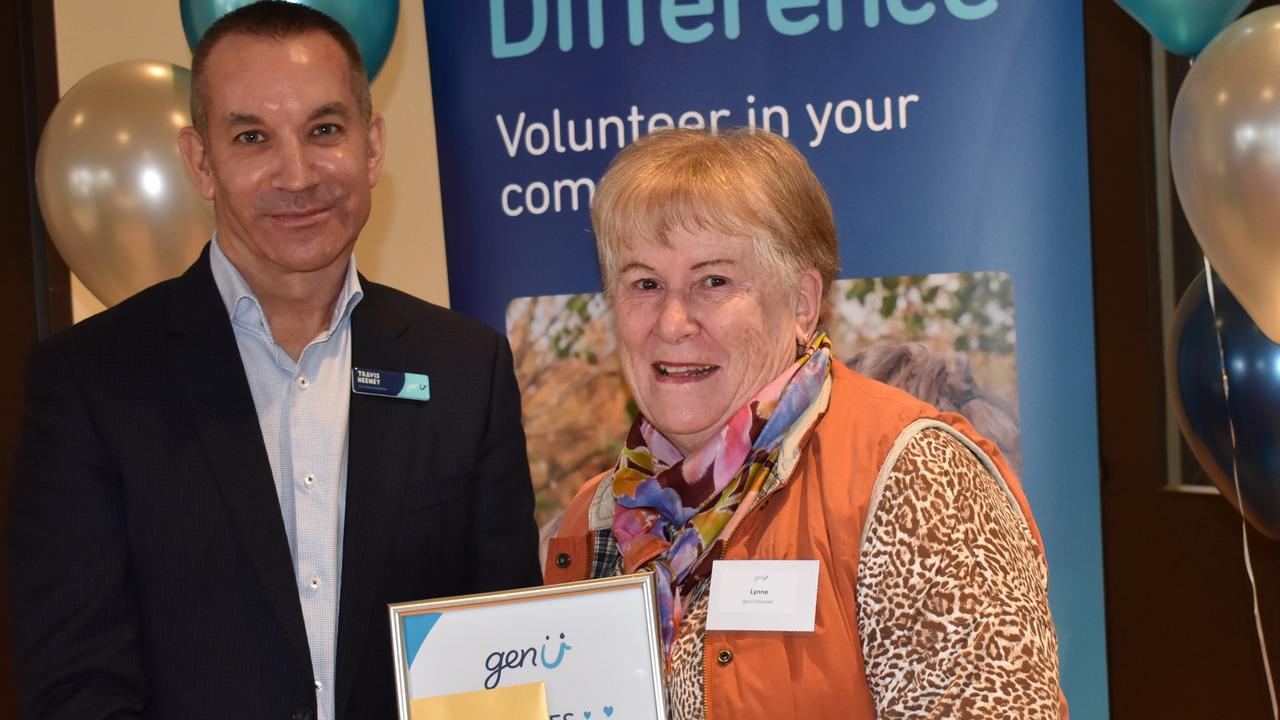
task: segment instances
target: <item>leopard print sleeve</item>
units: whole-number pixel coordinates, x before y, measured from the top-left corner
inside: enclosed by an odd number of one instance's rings
[[[870,518],[860,555],[856,593],[858,622],[870,687],[880,720],[895,718],[1060,718],[1057,646],[1047,599],[1047,567],[1017,505],[965,445],[942,429],[930,428],[917,433],[906,445],[893,466]]]

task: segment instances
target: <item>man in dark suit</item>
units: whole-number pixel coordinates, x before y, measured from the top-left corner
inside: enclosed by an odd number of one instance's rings
[[[218,231],[201,257],[182,277],[159,284],[45,342],[32,353],[28,376],[28,407],[15,476],[9,539],[14,636],[26,718],[392,718],[396,707],[386,603],[538,584],[532,497],[510,351],[503,337],[472,321],[358,277],[352,255],[382,163],[385,130],[371,109],[365,72],[350,36],[328,18],[302,6],[267,2],[235,11],[209,30],[193,59],[193,127],[182,130],[179,143],[200,191],[214,202]],[[413,391],[390,397],[402,377]]]

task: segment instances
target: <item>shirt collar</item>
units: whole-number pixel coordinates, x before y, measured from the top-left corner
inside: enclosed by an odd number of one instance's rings
[[[266,328],[266,319],[262,312],[259,300],[243,276],[221,249],[216,231],[210,242],[210,264],[216,287],[229,316],[233,319],[248,320],[255,317]],[[353,252],[349,258],[345,277],[335,304],[328,331],[331,335],[342,320],[346,319],[364,296],[356,268],[355,256]]]

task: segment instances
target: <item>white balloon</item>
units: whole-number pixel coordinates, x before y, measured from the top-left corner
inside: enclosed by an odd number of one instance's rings
[[[213,210],[190,183],[177,144],[178,130],[189,124],[190,70],[167,63],[137,60],[113,64],[90,73],[68,91],[55,108],[42,133],[36,161],[37,196],[48,232],[68,265],[95,296],[109,306],[161,280],[181,274],[196,258],[214,228]]]

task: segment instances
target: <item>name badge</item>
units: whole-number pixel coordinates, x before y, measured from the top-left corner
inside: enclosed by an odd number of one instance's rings
[[[819,564],[818,560],[790,560],[728,561],[720,560],[713,563],[707,630],[739,630],[809,632],[814,631]]]
[[[352,391],[357,394],[374,395],[421,401],[430,400],[430,388],[428,375],[392,371],[352,368]]]

